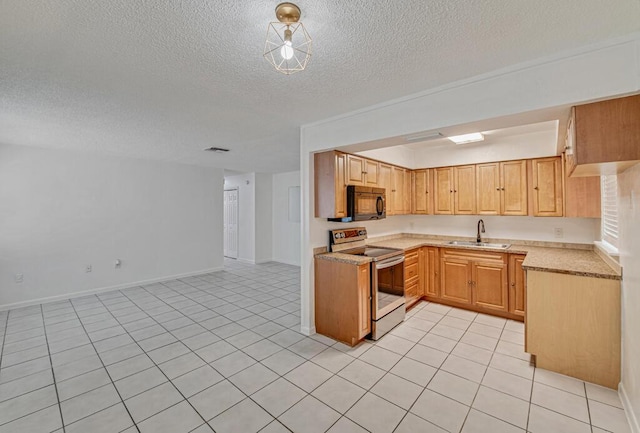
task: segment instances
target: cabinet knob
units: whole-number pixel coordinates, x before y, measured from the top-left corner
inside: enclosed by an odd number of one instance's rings
[[[457,190],[454,190],[454,193],[457,193]]]
[[[515,287],[515,282],[512,282],[511,285],[513,287]]]
[[[500,189],[503,191],[506,189],[503,187]]]
[[[469,279],[468,284],[471,285],[472,283],[471,279],[470,281]]]
[[[538,190],[539,189],[537,185],[536,187],[535,185],[534,190]]]
[[[453,193],[453,190],[450,190],[450,193]]]
[[[498,187],[496,187],[496,190],[500,191],[500,188]]]

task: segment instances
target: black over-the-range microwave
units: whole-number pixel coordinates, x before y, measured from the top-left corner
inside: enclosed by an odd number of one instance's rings
[[[379,188],[351,185],[347,185],[347,218],[328,219],[332,221],[348,222],[351,221],[363,221],[383,219],[386,217],[386,207],[385,188]]]

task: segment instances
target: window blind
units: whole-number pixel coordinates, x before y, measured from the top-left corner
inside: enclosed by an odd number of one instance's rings
[[[601,207],[602,215],[602,226],[601,230],[602,234],[602,240],[617,248],[618,246],[618,206],[617,183],[617,175],[608,175],[606,176],[601,176],[601,197],[602,203]]]

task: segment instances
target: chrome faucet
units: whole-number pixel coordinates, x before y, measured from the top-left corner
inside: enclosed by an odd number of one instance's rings
[[[481,233],[485,233],[485,227],[484,222],[481,218],[478,222],[477,237],[477,243],[481,243],[482,242]]]

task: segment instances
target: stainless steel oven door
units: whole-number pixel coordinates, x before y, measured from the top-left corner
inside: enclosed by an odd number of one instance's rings
[[[373,263],[372,270],[372,318],[375,322],[405,303],[404,292],[404,255],[393,257]]]

